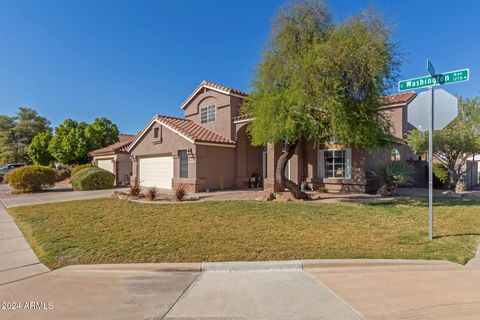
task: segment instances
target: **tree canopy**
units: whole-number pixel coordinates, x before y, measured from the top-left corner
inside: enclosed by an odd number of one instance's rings
[[[334,24],[324,2],[300,0],[288,3],[281,10],[274,21],[271,38],[263,54],[263,59],[257,68],[252,84],[252,92],[246,99],[242,111],[254,118],[248,129],[254,145],[264,145],[268,143],[286,142],[286,148],[279,160],[276,179],[293,192],[294,186],[284,175],[286,163],[293,153],[298,142],[303,138],[314,141],[317,145],[326,141],[334,141],[340,144],[370,147],[381,145],[387,140],[389,123],[378,110],[380,106],[379,100],[394,81],[398,72],[399,56],[396,46],[391,40],[390,32],[380,16],[373,12],[365,12],[342,23]]]
[[[32,162],[37,165],[41,165],[46,166],[51,165],[54,161],[54,159],[50,152],[48,148],[51,140],[52,139],[52,135],[50,131],[45,131],[37,134],[32,140],[32,141],[28,147],[28,154]]]
[[[91,158],[89,154],[93,150],[104,147],[118,140],[118,127],[109,120],[105,118],[96,118],[91,125],[85,122],[78,122],[71,119],[67,119],[55,129],[55,133],[49,145],[48,149],[52,156],[59,162],[70,165],[81,164],[89,162]]]
[[[0,115],[0,163],[17,162],[30,162],[28,155],[28,147],[35,135],[41,132],[51,131],[50,122],[45,118],[41,116],[34,110],[30,108],[19,108],[15,116],[11,117],[4,115]]]
[[[433,134],[433,157],[446,166],[449,172],[449,188],[455,189],[460,178],[467,170],[465,165],[468,158],[476,154],[480,154],[480,96],[472,99],[459,98],[459,114],[455,119],[442,130],[435,130]],[[409,132],[407,139],[409,145],[416,154],[421,155],[428,153],[428,133],[419,131],[415,129]]]

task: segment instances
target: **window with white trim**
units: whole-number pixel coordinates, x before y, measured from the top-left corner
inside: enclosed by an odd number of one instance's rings
[[[319,150],[318,159],[318,177],[326,179],[351,179],[351,149],[339,149]]]
[[[201,124],[207,123],[215,121],[216,117],[216,109],[215,105],[209,105],[211,106],[204,107],[200,109],[200,116]]]

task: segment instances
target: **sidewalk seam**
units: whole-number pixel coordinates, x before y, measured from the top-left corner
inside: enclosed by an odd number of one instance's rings
[[[179,296],[167,310],[160,319],[161,320],[165,319],[165,318],[174,307],[186,294],[194,285],[199,279],[203,273],[203,271],[200,271],[197,276],[193,279],[189,286],[183,290],[183,291]]]
[[[40,261],[39,262],[28,264],[16,267],[10,268],[4,270],[0,270],[0,274],[2,272],[11,271],[17,269],[19,269],[25,267],[33,266],[39,264],[43,264]]]
[[[359,311],[357,310],[346,301],[342,298],[339,296],[332,290],[316,277],[308,272],[308,271],[303,270],[303,271],[307,276],[315,281],[327,290],[335,297],[345,305],[355,314],[364,320],[366,319],[364,315]]]

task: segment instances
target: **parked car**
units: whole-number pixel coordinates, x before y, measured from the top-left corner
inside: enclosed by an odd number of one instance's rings
[[[4,175],[10,171],[17,168],[25,166],[25,164],[21,163],[14,163],[12,164],[8,164],[3,167],[0,168],[0,175]]]

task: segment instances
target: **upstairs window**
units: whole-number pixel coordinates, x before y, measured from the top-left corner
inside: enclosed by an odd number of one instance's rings
[[[215,121],[216,117],[216,109],[215,105],[211,105],[211,106],[204,107],[200,109],[200,116],[201,124],[207,123]]]
[[[154,128],[154,137],[155,139],[159,138],[159,128],[157,127],[158,128]]]

